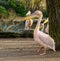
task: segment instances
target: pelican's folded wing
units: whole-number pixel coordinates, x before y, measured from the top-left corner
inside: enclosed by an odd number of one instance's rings
[[[42,32],[39,32],[39,35],[38,35],[41,41],[48,46],[52,48],[55,46],[55,42],[54,41],[49,35]]]

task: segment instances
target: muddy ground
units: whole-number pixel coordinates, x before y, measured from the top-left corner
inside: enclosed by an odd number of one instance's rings
[[[57,52],[50,51],[52,50],[47,51],[47,54],[42,56],[43,55],[38,55],[40,54],[36,51],[38,50],[40,46],[31,38],[12,38],[14,39],[10,38],[0,38],[0,61],[60,61],[60,51],[55,51]]]

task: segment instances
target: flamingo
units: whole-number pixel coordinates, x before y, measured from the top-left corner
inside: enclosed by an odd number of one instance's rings
[[[41,56],[42,55],[46,54],[46,51],[50,49],[51,49],[55,52],[56,51],[55,48],[55,43],[53,38],[47,34],[46,34],[43,32],[39,30],[40,26],[40,23],[42,19],[43,15],[41,11],[38,10],[36,11],[32,14],[31,15],[31,16],[38,15],[39,17],[38,22],[37,20],[37,24],[34,30],[34,36],[33,34],[34,38],[34,39],[36,42],[37,43],[41,46],[39,50],[38,50]]]

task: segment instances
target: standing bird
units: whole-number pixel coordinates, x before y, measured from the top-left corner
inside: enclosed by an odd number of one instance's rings
[[[25,30],[30,30],[33,23],[33,20],[31,19],[27,20],[25,22]],[[29,16],[31,13],[31,11],[28,11],[26,15],[27,16]]]
[[[40,26],[40,23],[42,19],[43,15],[41,11],[38,10],[34,12],[31,16],[38,15],[39,17],[37,24],[34,30],[34,39],[40,46],[41,44],[41,48],[39,49],[40,55],[46,54],[46,51],[49,49],[53,49],[51,50],[55,51],[55,43],[53,39],[47,34],[46,34],[43,32],[39,30]]]

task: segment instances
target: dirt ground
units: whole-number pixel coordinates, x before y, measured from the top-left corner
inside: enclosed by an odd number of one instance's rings
[[[12,38],[14,39],[10,38],[3,38],[5,39],[1,38],[0,39],[0,61],[60,61],[60,51],[52,52],[54,51],[47,51],[47,54],[45,55],[38,55],[40,54],[36,51],[38,50],[40,46],[31,38]]]

